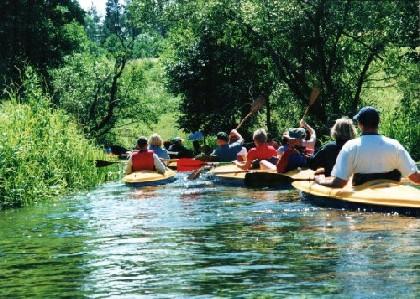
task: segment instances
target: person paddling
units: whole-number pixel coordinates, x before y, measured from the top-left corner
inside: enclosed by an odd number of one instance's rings
[[[305,128],[289,128],[287,132],[284,133],[283,138],[285,144],[278,148],[278,161],[277,165],[268,161],[261,161],[260,165],[261,169],[266,169],[283,173],[296,169],[300,167],[307,167],[307,158],[305,154],[305,147],[301,145],[304,141],[306,136]]]
[[[126,176],[132,172],[145,170],[156,171],[161,174],[165,173],[166,169],[163,163],[153,151],[147,149],[148,143],[146,137],[142,136],[137,141],[136,149],[131,155],[129,159],[125,171]]]
[[[243,140],[241,135],[236,132],[235,137],[236,141],[229,144],[229,139],[228,135],[224,132],[219,132],[216,137],[217,148],[211,153],[212,161],[223,162],[230,162],[236,160],[238,154],[242,149]],[[231,135],[235,134],[231,132]]]
[[[344,144],[349,140],[354,139],[356,134],[356,130],[353,124],[351,119],[345,118],[340,118],[342,119],[337,119],[334,125],[331,129],[331,137],[335,140],[326,144],[313,156],[308,158],[308,166],[313,170],[318,170],[322,168],[325,176],[330,176],[333,168],[336,162],[336,159]]]
[[[316,139],[316,133],[314,129],[303,120],[305,119],[301,119],[300,122],[300,127],[304,129],[306,134],[305,139],[301,141],[301,146],[305,148],[305,153],[309,155],[313,155],[315,151]]]
[[[343,188],[353,174],[353,185],[358,185],[370,180],[381,179],[390,179],[399,181],[401,176],[407,176],[413,183],[420,184],[420,174],[415,163],[403,146],[396,140],[378,134],[378,128],[380,120],[379,112],[374,107],[363,107],[354,118],[357,122],[362,134],[359,138],[348,141],[343,147],[337,158],[335,167],[331,173],[332,177],[316,176],[315,180],[318,184],[334,188]]]
[[[236,165],[240,168],[246,170],[253,168],[259,168],[259,161],[266,160],[274,164],[278,163],[277,162],[277,151],[271,146],[267,145],[267,132],[263,129],[257,129],[253,135],[253,140],[256,147],[250,149],[247,154],[246,163],[241,163],[237,162]]]

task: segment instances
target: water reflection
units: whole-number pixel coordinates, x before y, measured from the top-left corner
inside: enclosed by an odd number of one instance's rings
[[[0,218],[0,296],[52,297],[63,296],[71,297],[146,296],[162,298],[172,298],[202,296],[207,297],[309,296],[354,297],[414,297],[420,284],[418,269],[420,246],[420,220],[396,215],[351,212],[316,208],[300,201],[297,192],[265,190],[252,190],[215,186],[209,181],[201,180],[190,182],[182,178],[167,186],[130,189],[118,183],[108,184],[86,195],[47,205],[14,211],[2,212]]]

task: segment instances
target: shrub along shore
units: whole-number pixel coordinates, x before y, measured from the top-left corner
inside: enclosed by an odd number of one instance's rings
[[[48,98],[42,92],[35,76],[26,81],[19,96],[12,95],[0,104],[0,134],[2,141],[0,145],[0,209],[24,206],[79,190],[91,187],[106,180],[108,169],[95,167],[93,160],[103,158],[103,152],[87,139],[83,135],[75,122],[61,110],[52,109]]]

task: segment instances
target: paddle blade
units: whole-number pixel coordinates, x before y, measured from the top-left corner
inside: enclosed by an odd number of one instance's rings
[[[99,160],[95,160],[95,167],[101,168],[99,167],[104,167],[114,164],[118,163],[122,163],[124,161],[115,161]]]
[[[182,158],[177,161],[177,171],[184,172],[189,171],[193,171],[197,170],[201,167],[203,166],[204,162],[199,160],[196,160],[188,158]]]
[[[250,172],[245,175],[244,183],[246,187],[255,188],[260,188],[264,187],[275,188],[273,187],[282,188],[290,188],[291,186],[290,184],[292,180],[290,177],[282,175],[282,174],[266,172]]]
[[[190,180],[194,180],[198,178],[203,170],[205,169],[205,166],[203,166],[198,169],[194,171],[189,175],[188,175],[187,179]]]
[[[251,108],[251,113],[255,113],[263,107],[266,101],[266,98],[264,96],[260,96],[252,103]]]
[[[309,101],[308,105],[311,106],[312,106],[318,97],[320,93],[320,92],[319,88],[315,87],[313,87],[311,91],[310,98],[309,96]]]

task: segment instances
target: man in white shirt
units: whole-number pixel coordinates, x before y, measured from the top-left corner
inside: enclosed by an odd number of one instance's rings
[[[360,137],[349,141],[344,145],[336,160],[336,164],[331,174],[331,177],[318,176],[314,179],[318,184],[334,188],[340,188],[345,186],[352,175],[355,177],[388,178],[393,177],[396,172],[401,175],[408,178],[416,184],[420,184],[420,174],[415,163],[403,146],[398,141],[378,134],[379,119],[380,120],[378,111],[372,107],[363,107],[354,118],[357,122],[362,134]]]

